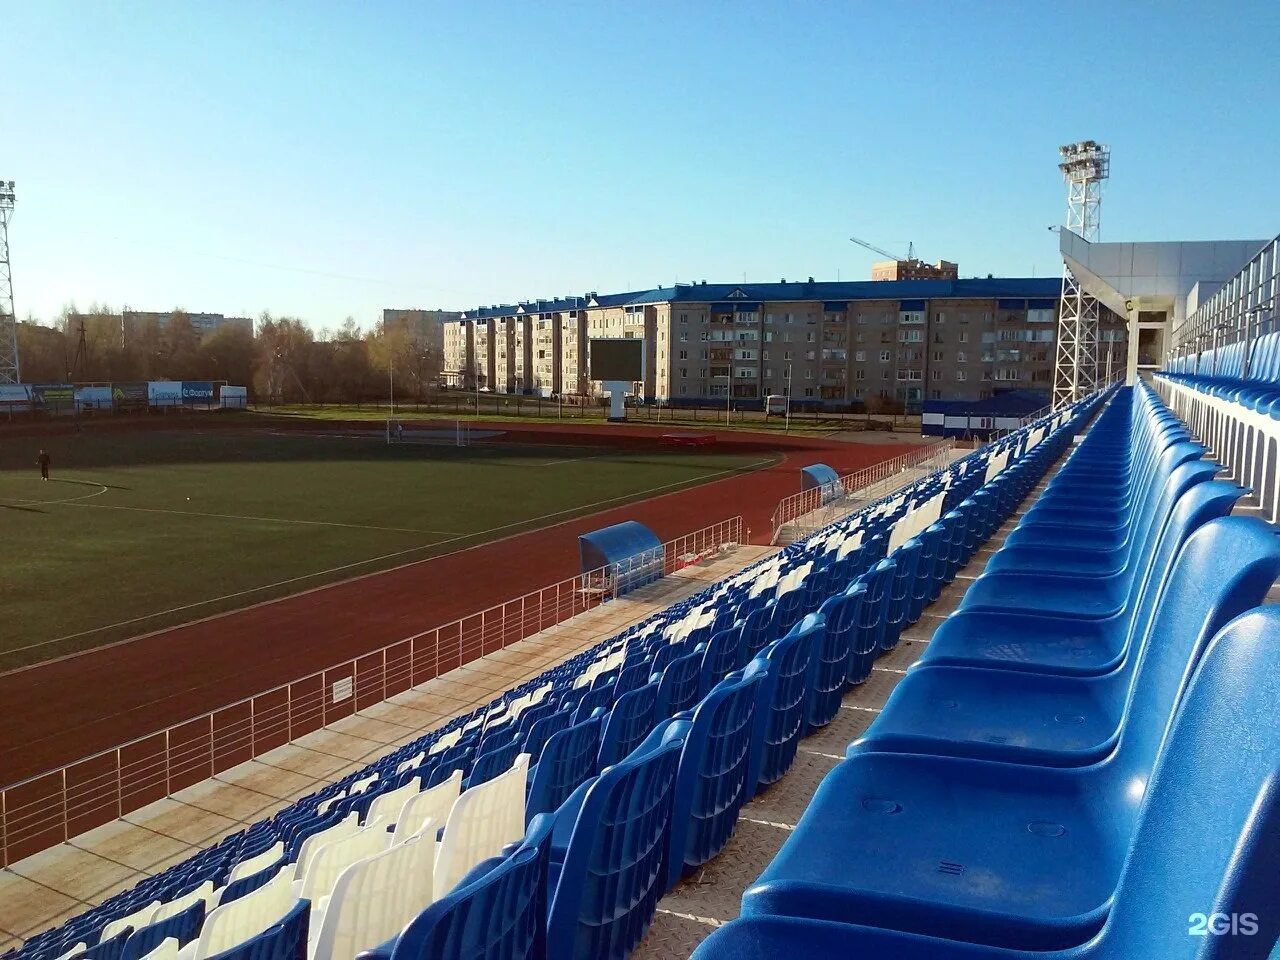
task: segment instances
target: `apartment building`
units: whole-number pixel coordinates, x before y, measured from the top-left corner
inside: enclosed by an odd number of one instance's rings
[[[1006,390],[1051,391],[1060,286],[1058,278],[988,278],[984,279],[737,284],[685,284],[645,291],[490,306],[462,312],[457,334],[446,334],[445,381],[468,388],[489,386],[496,391],[577,397],[598,395],[600,385],[587,380],[589,341],[595,337],[638,337],[646,341],[646,373],[634,392],[658,400],[758,403],[770,394],[790,394],[798,404],[831,407],[917,407],[925,399],[981,399]],[[1118,364],[1126,351],[1125,321],[1108,311],[1099,331],[1099,364],[1112,350]],[[496,352],[500,365],[485,364]]]
[[[871,279],[878,281],[889,281],[919,279],[958,279],[958,263],[940,260],[935,265],[915,258],[892,260],[878,261],[872,264]]]
[[[175,315],[184,315],[194,330],[201,338],[224,329],[236,329],[252,337],[254,328],[252,318],[230,317],[215,313],[201,313],[181,311],[140,311],[124,310],[120,316],[122,337],[127,341],[131,338],[140,335],[152,326],[160,330],[166,329]]]

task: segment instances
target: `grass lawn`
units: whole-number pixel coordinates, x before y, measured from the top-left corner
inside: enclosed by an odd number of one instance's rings
[[[686,429],[789,433],[802,436],[826,436],[839,431],[868,428],[869,419],[877,428],[919,431],[920,417],[850,414],[796,412],[788,423],[780,416],[766,417],[759,411],[733,411],[727,424],[723,407],[697,410],[649,407],[628,409],[629,423],[647,427],[668,427]],[[485,395],[479,414],[472,405],[459,401],[456,408],[443,401],[433,406],[412,404],[397,405],[396,418],[408,421],[442,420],[452,424],[458,417],[472,422],[493,420],[569,424],[602,424],[607,422],[607,408],[565,406],[560,416],[553,401],[527,397],[506,399],[498,395]],[[385,422],[390,414],[388,405],[363,404],[299,405],[253,406],[254,415],[325,420],[361,420]]]
[[[41,440],[6,439],[0,447],[0,522],[4,543],[4,576],[0,580],[0,669],[11,668],[468,546],[765,465],[762,457],[684,450],[653,452],[535,446],[385,445],[381,438],[281,435],[264,430],[183,430],[59,436],[43,442],[53,459],[53,482],[41,482],[34,462]]]

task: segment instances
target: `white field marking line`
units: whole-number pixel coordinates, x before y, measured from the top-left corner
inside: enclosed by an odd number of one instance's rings
[[[70,483],[97,486],[97,490],[90,493],[67,498],[55,499],[37,499],[14,497],[0,497],[2,501],[29,504],[47,504],[70,503],[84,500],[103,495],[109,492],[109,488],[104,485],[87,481],[68,479],[50,480],[49,482]],[[36,478],[26,478],[34,480]]]
[[[100,509],[167,514],[184,516],[297,525],[316,525],[355,529],[446,536],[460,536],[459,531],[430,530],[411,528],[402,528],[337,522],[227,514],[160,508],[148,508],[124,505],[76,503],[72,500],[48,502],[67,503],[78,506]],[[85,498],[73,498],[77,500]]]
[[[624,495],[574,507],[537,517],[525,519],[469,534],[452,537],[430,544],[425,544],[311,573],[298,576],[216,597],[178,606],[150,614],[20,647],[7,649],[6,653],[16,653],[34,649],[131,624],[143,622],[158,617],[180,612],[290,584],[404,555],[453,542],[480,537],[496,532],[573,512],[616,502],[630,496]],[[703,482],[712,477],[744,472],[750,469],[775,462],[773,458],[766,458],[741,467],[720,471],[695,480],[678,481],[635,492],[639,494],[651,494],[656,491]],[[140,638],[134,637],[86,650],[6,671],[0,671],[1,676],[100,650],[106,649]],[[375,576],[418,563],[438,559],[451,554],[441,554],[367,574],[362,576]],[[324,589],[337,585],[336,582],[312,589]],[[163,629],[174,629],[190,624],[177,624]],[[245,608],[218,614],[240,612]],[[548,527],[539,527],[534,529],[544,530]],[[636,499],[631,505],[642,502]],[[280,597],[268,602],[285,599]],[[555,526],[568,521],[562,521]]]

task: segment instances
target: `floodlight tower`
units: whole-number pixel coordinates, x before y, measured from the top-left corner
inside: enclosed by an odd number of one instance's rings
[[[17,339],[16,316],[13,299],[8,240],[8,224],[13,212],[15,199],[14,182],[0,180],[0,383],[20,383],[20,372]]]
[[[1055,362],[1053,403],[1055,408],[1074,401],[1092,392],[1097,387],[1097,332],[1100,308],[1098,301],[1083,290],[1064,261],[1060,314]],[[1061,161],[1058,166],[1068,187],[1066,228],[1090,242],[1096,241],[1099,233],[1100,209],[1103,182],[1109,177],[1110,159],[1109,147],[1089,139],[1060,147]]]

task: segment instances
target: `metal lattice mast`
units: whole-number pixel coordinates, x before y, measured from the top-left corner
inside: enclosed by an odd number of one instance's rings
[[[14,207],[15,197],[13,181],[0,181],[0,383],[20,383],[20,373],[17,338],[16,314],[14,306],[8,240],[8,226]]]
[[[1068,266],[1064,264],[1055,365],[1053,402],[1055,408],[1093,392],[1097,386],[1097,349],[1100,306],[1097,300],[1084,291]],[[1096,241],[1099,233],[1102,184],[1109,176],[1110,148],[1089,139],[1060,147],[1062,161],[1059,165],[1068,188],[1066,227],[1088,241]]]

